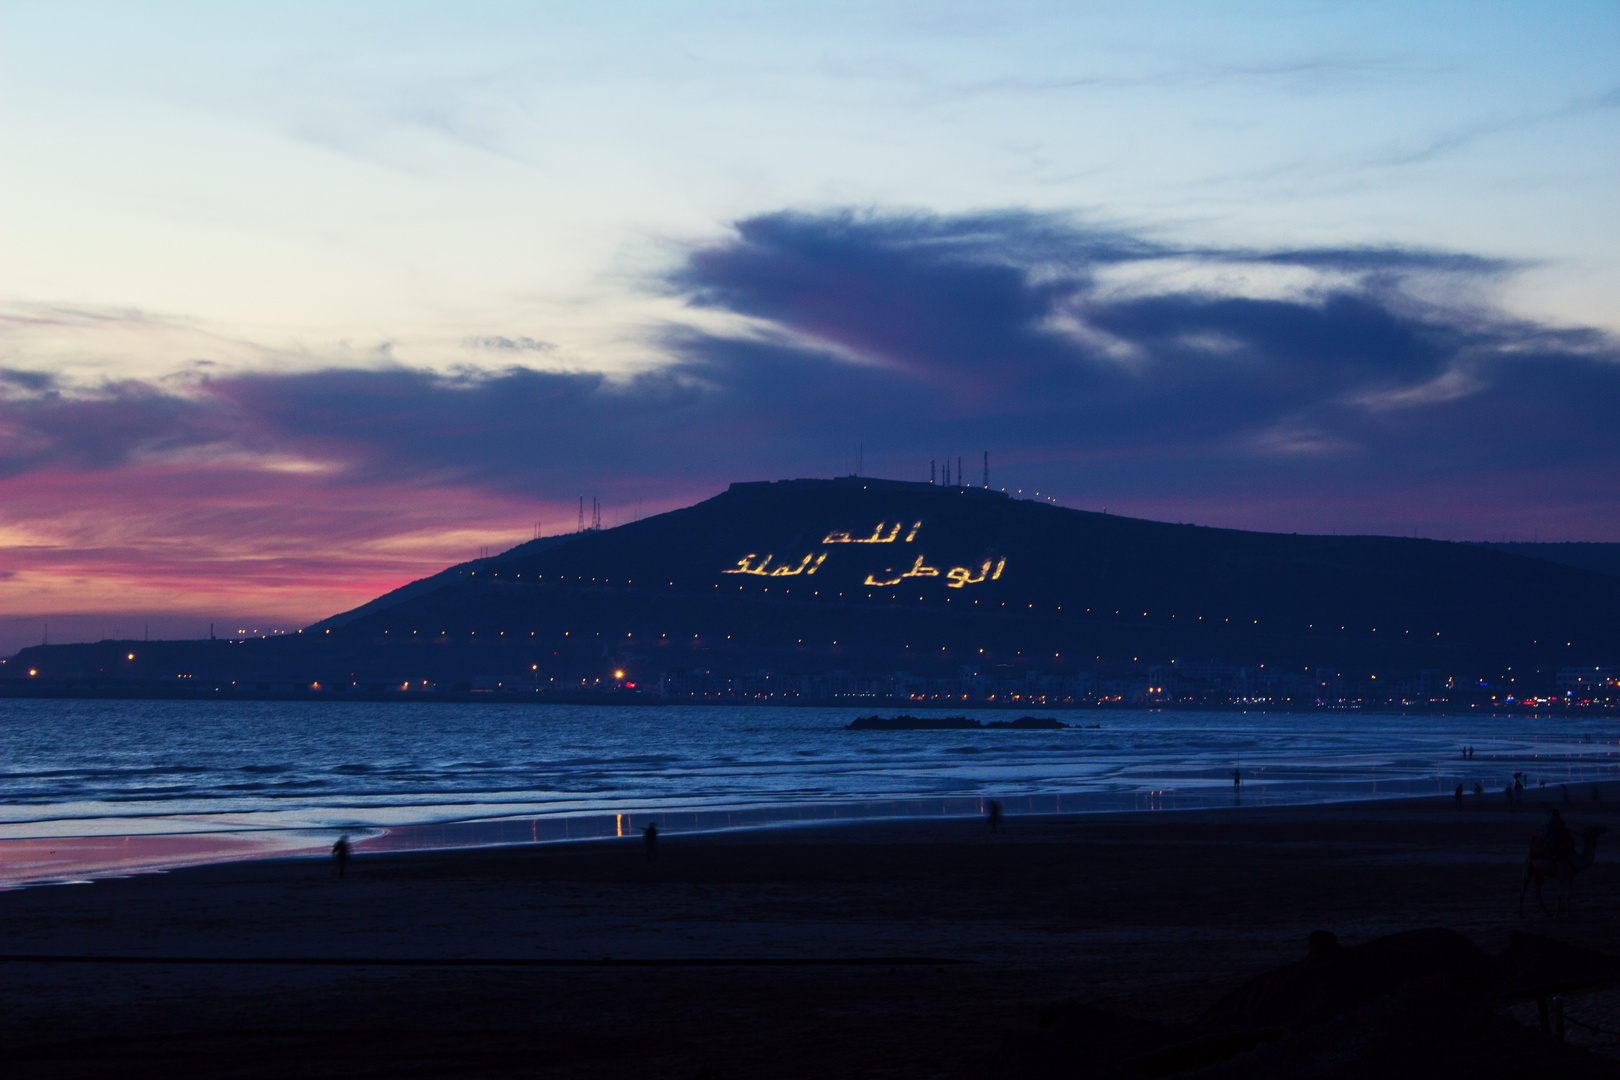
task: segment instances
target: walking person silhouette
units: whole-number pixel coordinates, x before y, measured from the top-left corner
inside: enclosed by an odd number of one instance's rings
[[[1001,806],[997,800],[990,800],[987,809],[987,817],[991,834],[1004,833],[1003,815]]]
[[[350,846],[348,837],[345,833],[339,837],[332,847],[331,852],[333,858],[335,874],[341,879],[345,876],[346,869],[350,854]]]
[[[657,860],[658,831],[656,823],[649,823],[643,833],[643,839],[646,857],[649,862]]]

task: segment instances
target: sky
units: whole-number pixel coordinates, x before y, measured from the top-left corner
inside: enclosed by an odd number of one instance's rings
[[[864,472],[913,480],[960,456],[972,481],[989,452],[992,484],[1084,509],[1239,528],[1482,539],[1620,541],[1620,3],[1033,3],[29,3],[0,0],[0,655],[39,641],[294,629],[488,549],[575,528],[580,497],[600,499],[607,526],[705,499],[735,481]]]

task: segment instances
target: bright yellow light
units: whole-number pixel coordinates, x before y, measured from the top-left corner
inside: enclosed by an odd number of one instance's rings
[[[624,676],[624,672],[621,670],[616,670],[614,674],[615,679],[622,679]]]
[[[134,653],[127,654],[127,659],[132,660],[134,659],[134,655]]]
[[[853,538],[849,532],[838,531],[830,532],[823,540],[823,544],[844,543],[894,543],[898,538],[902,524],[897,522],[885,536],[884,529],[888,522],[881,522],[869,538]],[[920,520],[914,525],[906,538],[906,542],[912,542],[921,526]]]

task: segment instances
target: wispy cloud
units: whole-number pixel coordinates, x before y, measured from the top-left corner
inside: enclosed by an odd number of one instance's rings
[[[1521,112],[1515,115],[1499,116],[1473,121],[1423,139],[1410,139],[1389,145],[1369,156],[1368,163],[1383,166],[1402,166],[1422,163],[1465,148],[1485,139],[1593,113],[1603,112],[1620,107],[1620,86],[1603,93],[1583,95],[1549,108]]]

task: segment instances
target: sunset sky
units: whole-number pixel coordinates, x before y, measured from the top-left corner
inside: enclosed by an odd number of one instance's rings
[[[1602,3],[416,3],[0,3],[0,656],[51,633],[52,641],[297,627],[479,552],[574,527],[579,497],[601,499],[607,526],[709,497],[732,481],[851,472],[925,481],[931,459],[991,455],[993,486],[1043,492],[1072,507],[1243,528],[1485,539],[1620,540],[1620,4]]]

